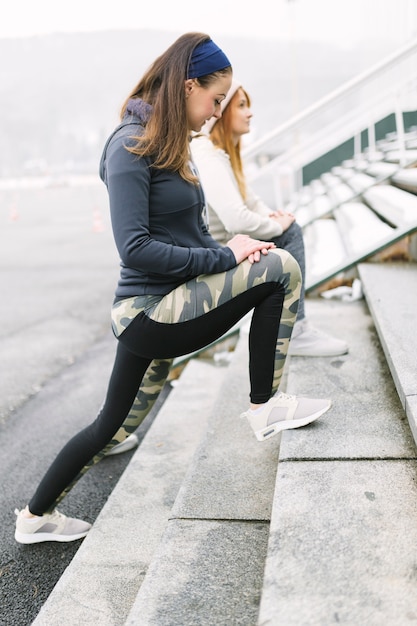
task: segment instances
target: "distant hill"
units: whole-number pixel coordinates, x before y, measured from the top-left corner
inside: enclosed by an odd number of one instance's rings
[[[0,176],[11,175],[32,169],[96,171],[105,138],[117,122],[120,105],[150,63],[180,34],[145,30],[90,33],[60,34],[22,39],[0,39],[0,99],[1,105],[0,128]],[[252,97],[254,115],[253,126],[257,136],[270,130],[294,113],[293,84],[297,81],[298,103],[300,109],[313,102],[387,54],[382,43],[350,51],[316,43],[298,43],[297,50],[287,42],[223,37],[219,43],[231,58],[236,76],[240,78]]]

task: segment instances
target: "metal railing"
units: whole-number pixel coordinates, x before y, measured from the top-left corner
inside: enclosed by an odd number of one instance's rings
[[[252,185],[261,183],[264,189],[269,186],[269,193],[273,193],[275,205],[283,205],[288,197],[303,186],[303,168],[331,150],[349,140],[353,139],[354,151],[361,151],[362,135],[367,130],[368,150],[376,150],[375,125],[382,119],[391,114],[395,115],[395,123],[400,151],[405,149],[403,111],[417,111],[417,37],[400,49],[322,98],[244,149],[243,155]]]

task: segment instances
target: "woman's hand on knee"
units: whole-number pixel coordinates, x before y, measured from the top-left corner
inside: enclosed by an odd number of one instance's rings
[[[268,250],[276,247],[274,243],[256,240],[251,238],[247,235],[237,234],[232,239],[227,242],[227,246],[233,251],[237,264],[246,259],[251,263],[259,262],[262,253],[264,255],[268,254]]]

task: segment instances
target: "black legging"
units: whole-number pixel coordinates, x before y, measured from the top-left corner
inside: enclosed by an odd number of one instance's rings
[[[232,270],[224,283],[223,303],[212,303],[213,308],[204,314],[193,317],[198,307],[192,307],[193,313],[188,311],[188,320],[168,323],[157,321],[159,315],[166,315],[166,310],[160,312],[158,308],[150,316],[142,312],[138,314],[120,336],[113,368],[104,404],[95,421],[77,434],[66,444],[50,467],[29,504],[29,509],[33,514],[40,515],[54,507],[90,465],[93,458],[107,445],[126,418],[147,370],[154,359],[167,359],[200,349],[221,336],[246,314],[254,308],[249,336],[251,401],[255,403],[264,403],[269,399],[274,388],[274,376],[278,369],[281,374],[297,308],[300,281],[298,265],[288,253],[278,251],[267,259],[261,261],[252,272],[254,280],[249,279],[250,286],[237,295],[233,295],[237,279]],[[196,291],[195,282],[210,286],[212,282],[211,276],[192,280],[183,287]],[[252,284],[268,277],[272,264],[274,278],[260,284]],[[190,301],[184,301],[182,316]],[[285,314],[283,323],[283,305],[287,305]],[[213,275],[215,279],[222,275]]]

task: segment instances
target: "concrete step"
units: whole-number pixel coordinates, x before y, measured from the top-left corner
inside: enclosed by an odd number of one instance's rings
[[[93,526],[33,623],[36,626],[67,626],[71,624],[118,626],[124,624],[168,522],[171,510],[187,468],[202,435],[227,368],[196,358],[187,364],[178,382],[159,411],[145,438],[131,460]]]
[[[264,568],[271,510],[278,461],[279,437],[274,438],[261,444],[257,441],[246,420],[239,419],[239,413],[247,408],[249,391],[247,336],[242,332],[206,430],[180,489],[162,540],[140,590],[126,624],[130,625],[157,626],[232,625],[251,626],[256,623]]]
[[[230,365],[224,370],[197,360],[189,363],[81,547],[41,611],[33,626],[58,626],[70,623],[154,626],[291,625],[357,624],[397,626],[416,614],[414,550],[417,540],[417,457],[415,443],[387,365],[366,302],[342,302],[308,298],[307,311],[311,323],[349,342],[350,354],[333,358],[289,358],[285,385],[290,393],[333,398],[333,409],[314,424],[258,443],[245,420],[238,419],[248,400],[247,341],[243,328]]]
[[[415,313],[417,309],[417,263],[368,263],[360,264],[358,268],[364,291],[392,377],[415,440],[417,443],[417,344],[416,321]]]
[[[332,397],[334,407],[319,420],[307,427],[283,433],[281,445],[258,625],[317,626],[334,624],[378,626],[396,626],[407,623],[417,612],[417,596],[415,592],[415,548],[417,541],[417,457],[415,444],[366,303],[362,302],[308,302],[309,317],[318,326],[346,340],[350,347],[349,355],[327,359],[291,359],[288,390],[293,393]],[[392,299],[392,320],[400,321],[403,308],[399,304],[394,317],[393,308],[399,302],[390,280],[384,280],[388,297]]]
[[[283,434],[275,489],[270,486],[275,473],[278,437],[259,446],[244,423],[236,421],[236,414],[246,406],[247,387],[240,383],[246,379],[247,346],[241,340],[208,425],[181,487],[168,524],[126,623],[146,626],[256,624],[376,624],[397,624],[417,607],[411,576],[413,566],[412,547],[417,537],[415,483],[417,464],[415,445],[377,343],[375,329],[365,303],[327,303],[316,301],[308,303],[309,316],[315,324],[350,342],[351,354],[333,359],[315,359],[313,369],[310,359],[290,359],[288,386],[290,392],[333,397],[334,409],[312,426]],[[396,538],[399,507],[403,513],[401,539]],[[388,594],[393,575],[396,587],[394,602]],[[270,533],[268,523],[271,501],[273,505]]]

